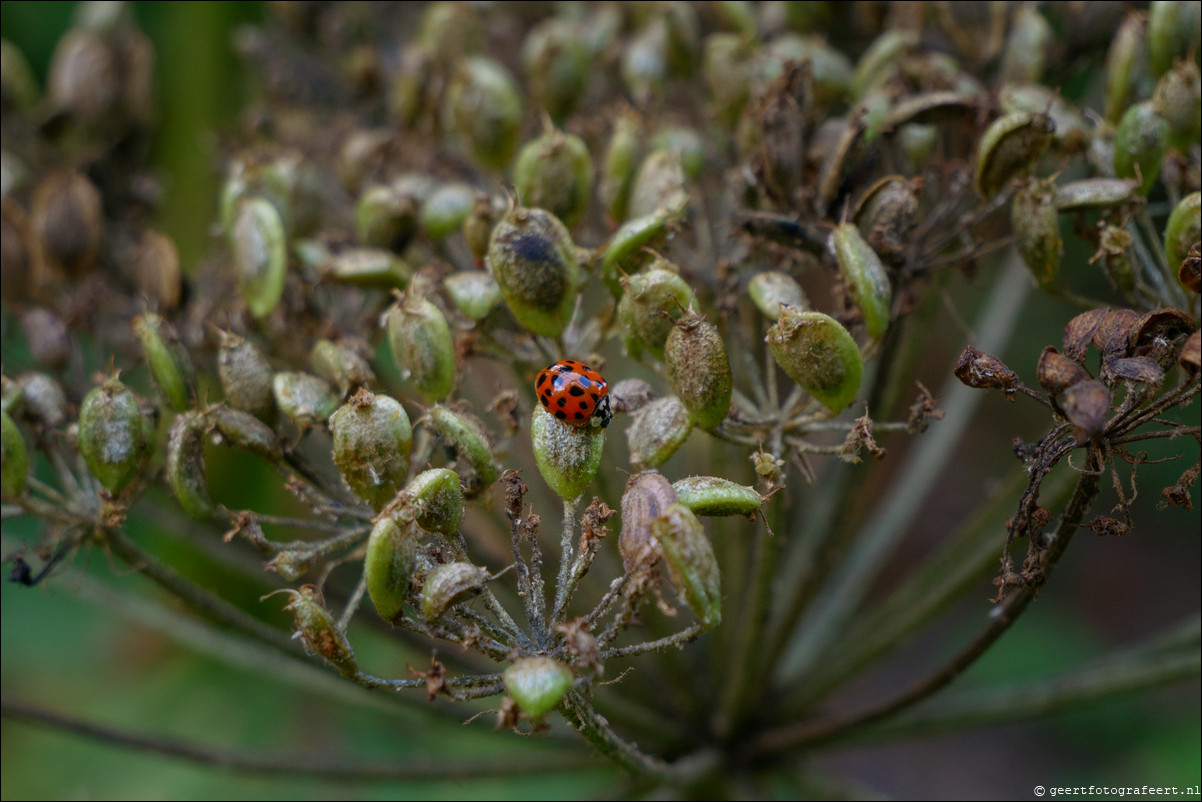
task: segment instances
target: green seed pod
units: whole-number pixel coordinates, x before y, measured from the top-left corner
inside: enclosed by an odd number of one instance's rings
[[[663,150],[678,153],[685,178],[691,181],[699,179],[705,169],[705,143],[700,133],[694,129],[685,127],[674,127],[659,131],[650,142],[652,151]]]
[[[0,466],[0,490],[6,498],[16,498],[22,495],[26,485],[29,471],[27,450],[22,436],[16,424],[7,411],[0,411]]]
[[[779,322],[770,329],[766,338],[775,360],[790,378],[833,413],[839,413],[856,398],[862,378],[863,361],[855,341],[843,326],[827,315],[817,312],[805,312],[789,307],[784,307]]]
[[[485,44],[485,32],[481,16],[474,10],[459,3],[441,1],[430,4],[423,12],[416,40],[417,44],[448,64],[458,61],[462,56],[482,51]]]
[[[624,221],[627,216],[628,202],[636,171],[642,152],[642,119],[634,109],[626,108],[616,120],[605,154],[601,169],[599,190],[600,198],[611,220]]]
[[[868,334],[874,339],[881,339],[889,326],[892,297],[892,286],[884,266],[876,252],[870,247],[853,223],[842,223],[832,233],[832,246],[843,278],[851,295],[863,317]]]
[[[641,568],[653,566],[660,559],[660,550],[651,533],[651,524],[678,501],[672,486],[662,474],[654,470],[638,472],[629,478],[621,500],[621,529],[618,546],[625,573],[631,573]]]
[[[764,499],[753,487],[740,485],[729,480],[708,476],[691,476],[673,483],[672,488],[681,504],[697,515],[713,516],[750,515],[760,509]]]
[[[273,429],[251,414],[216,403],[205,410],[204,415],[210,425],[216,428],[224,442],[236,449],[260,456],[273,462],[278,462],[282,456],[280,443]]]
[[[500,473],[495,461],[490,440],[483,424],[474,416],[464,412],[457,412],[447,407],[435,404],[426,411],[431,423],[444,444],[457,454],[455,468],[464,483],[466,498],[473,498],[494,482]]]
[[[1044,153],[1051,142],[1056,129],[1053,121],[1048,115],[1018,112],[1006,115],[996,120],[986,129],[979,142],[975,178],[975,188],[983,198],[991,198],[1004,188],[1010,180],[1026,170]]]
[[[700,314],[690,310],[679,319],[667,337],[664,353],[670,387],[686,408],[692,424],[707,430],[715,428],[724,421],[730,408],[733,385],[730,367],[725,345],[716,327]]]
[[[67,405],[65,394],[60,384],[53,377],[44,373],[30,372],[21,374],[14,383],[15,388],[19,388],[22,416],[44,429],[56,429],[66,421]],[[9,404],[5,402],[5,408],[9,408]]]
[[[1070,104],[1056,91],[1040,84],[1007,84],[1002,87],[998,94],[998,100],[1001,111],[1005,114],[1024,112],[1031,114],[1046,113],[1055,125],[1053,136],[1053,145],[1066,153],[1076,153],[1086,149],[1094,135],[1094,126],[1080,110]]]
[[[714,113],[727,130],[733,129],[751,95],[752,78],[755,47],[751,39],[735,33],[717,32],[705,38],[702,68]]]
[[[628,337],[638,339],[638,347],[647,347],[658,359],[663,357],[665,343],[675,324],[669,313],[691,304],[694,290],[678,275],[676,266],[663,259],[658,259],[653,267],[625,280],[626,290],[619,303],[619,311],[627,330]]]
[[[1150,70],[1146,36],[1146,16],[1141,13],[1132,11],[1127,14],[1113,38],[1105,62],[1105,84],[1104,119],[1111,124],[1116,124],[1130,104],[1131,98],[1142,93],[1142,85],[1148,81]]]
[[[435,304],[414,293],[410,292],[389,310],[387,317],[388,336],[395,360],[403,375],[412,382],[427,402],[434,402],[445,398],[454,388],[456,373],[454,345],[445,316]]]
[[[273,396],[278,409],[298,427],[302,429],[325,423],[339,406],[340,398],[327,382],[311,374],[300,372],[279,372],[274,375],[272,383]]]
[[[572,501],[580,497],[595,475],[599,467],[605,444],[605,428],[594,426],[575,426],[558,420],[540,405],[535,405],[530,431],[538,469],[547,483],[563,500]]]
[[[0,81],[4,106],[10,107],[27,114],[37,100],[39,95],[38,81],[32,69],[21,50],[13,43],[5,39],[0,41]]]
[[[587,210],[593,187],[593,166],[586,144],[579,137],[556,130],[551,130],[522,147],[514,171],[514,184],[520,203],[525,206],[543,208],[558,217],[568,228],[572,228]]]
[[[653,18],[629,39],[621,53],[620,73],[627,90],[638,106],[650,103],[652,98],[662,95],[668,74],[669,43],[666,21],[658,16]]]
[[[553,658],[542,656],[521,657],[503,672],[502,678],[507,692],[527,716],[536,719],[556,708],[572,684],[574,678],[571,669]]]
[[[352,388],[369,386],[375,382],[375,376],[367,360],[350,345],[323,339],[314,344],[310,352],[310,363],[314,373],[337,388],[343,397]]]
[[[1120,178],[1137,177],[1142,179],[1139,192],[1146,197],[1160,173],[1162,159],[1168,148],[1168,124],[1156,111],[1153,101],[1145,101],[1133,105],[1124,113],[1116,130],[1114,142],[1114,162],[1115,172]]]
[[[442,112],[444,129],[455,132],[470,149],[480,163],[489,168],[499,171],[509,164],[516,149],[522,113],[521,93],[511,76],[499,63],[483,57],[471,57],[462,62],[445,93]]]
[[[886,79],[892,69],[903,57],[917,46],[918,38],[916,32],[901,30],[889,30],[878,36],[863,54],[856,64],[850,87],[852,99],[861,100],[872,87]]]
[[[135,318],[132,325],[133,331],[140,342],[156,383],[172,408],[177,411],[182,411],[192,405],[195,392],[195,375],[190,356],[181,344],[169,324],[156,314],[148,313]]]
[[[1114,225],[1106,225],[1101,230],[1099,237],[1099,246],[1094,258],[1100,262],[1107,277],[1115,289],[1128,297],[1135,291],[1134,270],[1131,254],[1133,239],[1130,233],[1123,227]]]
[[[487,251],[492,229],[500,213],[496,204],[491,196],[483,192],[477,192],[474,197],[471,209],[468,216],[462,224],[462,232],[469,249],[476,260],[477,265],[482,265]]]
[[[629,214],[631,218],[638,218],[650,215],[663,208],[680,208],[687,201],[682,156],[678,151],[660,150],[651,153],[645,158],[636,175],[632,188],[629,203]]]
[[[896,135],[902,154],[905,156],[909,174],[922,174],[934,153],[939,140],[939,128],[935,125],[912,123],[907,123],[899,128]]]
[[[602,277],[614,297],[619,299],[622,294],[619,269],[629,274],[636,271],[646,257],[646,250],[661,247],[667,241],[673,223],[683,215],[683,201],[680,207],[662,208],[652,214],[626,221],[611,238],[606,247],[602,262]]]
[[[421,603],[423,614],[428,621],[434,622],[441,618],[449,608],[472,599],[482,591],[489,576],[488,570],[462,561],[438,565],[426,579],[421,592]]]
[[[1053,32],[1048,22],[1034,7],[1023,5],[1016,9],[1004,50],[1001,71],[1002,82],[1027,83],[1038,83],[1042,76],[1049,47],[1053,41]]]
[[[145,462],[153,433],[153,422],[145,418],[137,396],[115,377],[89,392],[79,408],[78,441],[81,454],[90,471],[106,489],[115,494],[125,488],[137,475]]]
[[[769,319],[776,320],[780,317],[780,305],[792,306],[804,310],[809,308],[808,300],[800,285],[792,276],[780,271],[764,271],[753,276],[748,284],[748,292],[756,307]]]
[[[261,351],[243,338],[221,330],[219,334],[218,372],[226,402],[230,407],[250,413],[267,423],[274,423],[277,412],[272,386],[274,375],[270,364]]]
[[[549,18],[532,27],[523,44],[522,60],[532,97],[556,122],[561,122],[569,116],[585,95],[591,71],[591,56],[576,27],[565,19]]]
[[[687,439],[693,426],[683,402],[675,396],[668,396],[651,401],[636,412],[632,423],[626,433],[631,463],[637,470],[659,467],[669,459]]]
[[[255,318],[262,318],[271,313],[279,303],[283,292],[287,265],[287,247],[283,221],[275,206],[263,198],[246,198],[239,202],[230,235],[231,258],[236,280],[251,313]]]
[[[573,242],[562,222],[545,210],[518,207],[493,229],[485,264],[497,281],[502,297],[519,324],[533,333],[558,338],[571,318],[581,281],[580,271]]]
[[[476,190],[468,184],[455,182],[441,185],[422,201],[420,211],[422,229],[429,238],[436,241],[444,239],[460,229],[471,213],[476,197]]]
[[[283,589],[291,597],[284,609],[293,611],[297,631],[309,653],[320,656],[340,670],[344,677],[355,677],[358,673],[357,661],[344,632],[338,626],[333,616],[323,605],[319,591],[314,585],[304,585],[299,590]]]
[[[188,515],[200,519],[209,518],[215,511],[207,487],[203,439],[207,428],[202,414],[194,410],[185,412],[177,416],[169,432],[166,452],[165,473],[168,483],[181,506]]]
[[[1202,193],[1195,191],[1181,200],[1170,215],[1166,224],[1164,245],[1169,268],[1179,268],[1193,244],[1202,240]]]
[[[392,621],[400,615],[405,601],[409,594],[410,582],[416,563],[419,546],[419,534],[410,526],[399,526],[391,517],[384,517],[376,522],[368,539],[364,561],[364,575],[369,595],[379,615],[386,620]]]
[[[403,490],[415,510],[417,524],[425,531],[453,537],[457,534],[465,512],[465,500],[459,477],[452,469],[439,468],[424,471],[413,478]]]
[[[1060,234],[1058,210],[1055,201],[1055,187],[1051,181],[1030,181],[1013,198],[1011,209],[1011,222],[1018,251],[1040,288],[1047,290],[1055,287],[1061,253],[1063,247]]]
[[[651,523],[652,535],[659,544],[672,581],[682,601],[686,603],[706,630],[721,623],[721,602],[720,571],[710,543],[700,522],[691,510],[679,503],[667,508],[662,516]]]
[[[404,289],[409,285],[413,272],[409,265],[389,250],[370,248],[357,248],[342,252],[331,258],[325,266],[325,276],[328,280],[341,284],[387,290],[395,288]]]
[[[1123,205],[1144,202],[1137,193],[1139,182],[1133,179],[1091,178],[1070,182],[1056,188],[1055,204],[1059,212],[1074,211],[1089,209],[1107,209]]]
[[[846,97],[851,85],[854,67],[850,60],[841,52],[832,46],[821,36],[803,36],[787,33],[770,42],[766,48],[765,79],[771,81],[781,72],[785,63],[789,61],[799,62],[808,61],[815,103],[822,108],[828,108]]]
[[[1197,143],[1202,129],[1202,76],[1196,63],[1191,60],[1177,61],[1175,66],[1164,75],[1156,88],[1153,103],[1158,114],[1166,121],[1168,128],[1168,145],[1184,153],[1188,153],[1192,145]]]
[[[1150,4],[1148,22],[1148,45],[1151,68],[1156,77],[1165,74],[1172,66],[1174,59],[1196,56],[1202,44],[1202,34],[1200,30],[1202,11],[1197,3],[1186,0],[1158,0]]]
[[[358,393],[330,417],[329,424],[332,435],[334,461],[348,487],[378,511],[391,501],[401,487],[408,472],[412,438],[410,421],[402,405],[386,395],[375,395],[361,388]]]
[[[450,275],[443,279],[443,286],[451,300],[464,315],[473,320],[482,320],[501,302],[500,286],[490,273],[477,270],[467,270]]]
[[[363,246],[392,250],[398,253],[404,251],[417,229],[418,204],[413,196],[399,192],[393,185],[372,185],[360,194],[355,210],[356,241]]]

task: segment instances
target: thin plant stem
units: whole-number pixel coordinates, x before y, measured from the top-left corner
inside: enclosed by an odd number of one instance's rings
[[[562,513],[563,519],[560,546],[560,559],[556,585],[556,592],[551,621],[558,622],[572,594],[575,583],[580,578],[573,569],[573,541],[575,525],[575,511],[580,500],[579,496],[573,500],[563,499]]]

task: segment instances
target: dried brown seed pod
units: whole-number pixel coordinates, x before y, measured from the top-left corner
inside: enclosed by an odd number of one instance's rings
[[[1101,319],[1093,333],[1092,342],[1104,356],[1119,355],[1126,355],[1128,351],[1128,343],[1132,332],[1141,317],[1135,311],[1128,309],[1109,309]]]
[[[958,379],[967,386],[977,388],[1000,389],[1012,400],[1021,383],[1017,374],[998,358],[990,354],[982,352],[970,346],[966,346],[959,358],[954,371]]]
[[[622,525],[618,546],[623,562],[624,570],[628,573],[653,565],[659,560],[660,553],[651,533],[651,523],[678,500],[672,485],[660,472],[652,470],[636,473],[628,479],[621,501],[621,519]]]
[[[1101,382],[1091,379],[1086,379],[1066,389],[1060,403],[1068,419],[1076,427],[1079,438],[1092,438],[1102,433],[1109,416],[1110,406],[1110,393]]]
[[[31,217],[34,230],[39,238],[45,266],[53,274],[64,274],[69,277],[77,277],[92,266],[96,258],[103,231],[102,203],[99,190],[85,175],[71,170],[59,170],[48,175],[39,184],[34,192]]]
[[[1152,358],[1167,370],[1176,361],[1178,349],[1187,336],[1194,331],[1192,317],[1176,309],[1164,308],[1149,311],[1139,318],[1132,328],[1129,336],[1128,351],[1132,356],[1146,356]]]
[[[1070,387],[1080,382],[1091,378],[1086,370],[1071,359],[1063,355],[1053,346],[1046,346],[1042,353],[1037,366],[1037,378],[1040,385],[1053,398],[1058,397]]]

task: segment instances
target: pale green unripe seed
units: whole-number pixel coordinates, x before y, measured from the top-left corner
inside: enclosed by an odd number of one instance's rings
[[[544,210],[518,207],[493,228],[486,260],[487,267],[497,281],[502,297],[519,324],[533,333],[558,338],[571,318],[581,281],[574,245],[566,228],[555,216]]]
[[[531,95],[555,121],[561,122],[571,114],[585,94],[592,66],[589,50],[572,24],[563,19],[549,18],[532,27],[523,45],[522,56],[523,67],[530,85]]]
[[[430,422],[443,443],[456,454],[456,471],[463,481],[466,498],[473,498],[494,482],[500,473],[493,455],[492,446],[485,427],[475,416],[462,412],[458,412],[442,405],[433,405],[427,412]]]
[[[483,320],[501,301],[500,287],[494,277],[488,272],[476,270],[468,270],[455,273],[443,279],[443,286],[451,300],[464,315],[473,320]]]
[[[1191,60],[1182,60],[1166,73],[1158,84],[1152,101],[1158,113],[1168,124],[1168,144],[1183,153],[1188,153],[1192,145],[1197,142],[1202,131],[1202,76],[1196,63]]]
[[[344,632],[338,626],[333,616],[323,605],[318,589],[311,585],[304,585],[299,590],[283,589],[285,593],[290,594],[290,603],[283,608],[293,612],[297,631],[309,653],[320,656],[339,669],[344,677],[354,677],[358,672],[357,660]]]
[[[382,517],[374,526],[368,540],[364,562],[364,575],[370,597],[377,611],[383,619],[391,621],[401,614],[404,602],[408,596],[410,583],[416,563],[419,541],[418,533],[408,526],[398,525],[391,517]]]
[[[440,185],[422,201],[420,211],[421,226],[426,236],[433,240],[442,240],[459,230],[470,215],[475,202],[476,190],[468,184],[456,182]]]
[[[854,68],[848,57],[831,45],[821,36],[803,36],[793,33],[787,33],[772,40],[766,48],[765,80],[770,81],[779,75],[785,62],[808,60],[816,103],[823,108],[827,108],[845,98],[850,87]]]
[[[65,394],[60,384],[48,374],[36,372],[28,372],[18,376],[13,384],[19,390],[22,407],[21,415],[35,424],[46,429],[56,429],[66,421],[67,413],[67,403]]]
[[[667,78],[669,41],[666,21],[661,17],[653,17],[640,30],[627,40],[621,54],[620,71],[627,90],[637,104],[642,105],[650,102],[652,98],[661,94]]]
[[[280,411],[298,427],[303,429],[324,423],[338,408],[340,401],[338,394],[322,379],[306,372],[285,372],[275,373],[272,383],[274,400]]]
[[[133,480],[144,463],[153,433],[146,430],[152,423],[144,417],[137,396],[117,379],[113,378],[90,391],[81,404],[78,429],[78,438],[80,451],[89,469],[105,488],[114,494],[121,491]]]
[[[666,260],[657,260],[654,267],[632,276],[626,282],[626,289],[619,303],[619,313],[629,338],[635,338],[658,358],[662,358],[668,337],[675,325],[671,313],[690,304],[693,297],[693,290],[678,274]]]
[[[310,362],[315,374],[324,379],[339,390],[340,394],[344,395],[352,388],[371,386],[375,380],[375,376],[367,360],[348,345],[323,339],[315,343],[310,353]]]
[[[855,341],[843,326],[833,318],[820,312],[804,312],[785,306],[779,322],[770,329],[766,339],[777,363],[803,389],[834,413],[840,412],[856,398],[862,378],[863,361]]]
[[[423,530],[452,537],[457,534],[465,512],[465,500],[459,477],[453,470],[442,468],[425,470],[413,478],[403,490],[413,507],[417,523]]]
[[[582,218],[591,199],[594,177],[593,164],[586,145],[579,137],[553,129],[522,147],[514,171],[514,185],[522,206],[543,208],[557,217],[570,229]]]
[[[918,44],[917,34],[912,31],[890,30],[878,36],[863,54],[854,69],[850,87],[852,97],[858,100],[863,98],[871,88],[888,75],[890,69],[900,62],[901,58]]]
[[[1159,176],[1163,157],[1167,150],[1169,130],[1167,122],[1158,114],[1152,101],[1146,101],[1132,105],[1123,115],[1116,130],[1114,142],[1114,165],[1116,175],[1122,178],[1139,176],[1142,180],[1139,193],[1146,196]]]
[[[551,488],[562,498],[569,501],[579,498],[592,480],[600,465],[605,443],[605,430],[597,426],[574,426],[558,420],[538,404],[534,409],[531,427],[533,450],[540,473]]]
[[[256,455],[273,462],[279,461],[283,455],[278,437],[273,429],[256,417],[249,413],[234,409],[222,404],[214,404],[204,411],[203,415],[208,424],[220,434],[222,442],[236,449]]]
[[[1155,75],[1162,75],[1170,69],[1175,58],[1183,58],[1192,53],[1191,57],[1195,57],[1202,44],[1200,30],[1200,9],[1198,3],[1187,0],[1158,0],[1150,4],[1148,22],[1148,44],[1151,67]]]
[[[1174,270],[1178,269],[1194,243],[1202,240],[1202,193],[1195,191],[1181,200],[1170,215],[1166,224],[1164,245],[1169,267]]]
[[[1007,40],[1002,62],[1001,77],[1004,82],[1035,83],[1041,80],[1049,48],[1055,37],[1049,23],[1034,7],[1025,5],[1017,8]]]
[[[754,58],[754,43],[749,38],[735,33],[719,32],[705,38],[703,53],[703,72],[706,84],[716,116],[728,130],[733,128],[750,96]]]
[[[809,303],[799,283],[788,274],[778,271],[764,271],[753,276],[748,284],[748,293],[760,312],[770,319],[775,320],[779,319],[781,305],[793,306],[803,310],[809,308]]]
[[[1005,115],[992,123],[982,135],[978,149],[975,179],[976,191],[985,199],[991,198],[1004,188],[1009,181],[1029,168],[1046,150],[1052,141],[1056,126],[1048,115],[1018,112]]]
[[[1141,84],[1147,81],[1150,69],[1147,45],[1145,16],[1132,10],[1126,16],[1112,39],[1105,63],[1104,119],[1111,123],[1117,123],[1133,97],[1139,90]]]
[[[348,487],[378,511],[391,501],[401,487],[408,472],[412,438],[410,422],[402,404],[385,395],[375,395],[362,388],[349,402],[338,409],[329,419],[334,461]]]
[[[1098,250],[1094,258],[1100,262],[1107,277],[1115,288],[1125,295],[1129,295],[1135,291],[1134,268],[1131,253],[1133,238],[1124,227],[1108,224],[1100,230],[1099,237]]]
[[[532,718],[537,718],[555,709],[571,686],[574,678],[570,668],[552,658],[543,656],[533,656],[519,659],[504,671],[502,677],[506,690],[522,711]]]
[[[707,430],[717,427],[726,418],[732,397],[733,381],[725,345],[716,327],[699,314],[689,311],[681,317],[668,335],[664,351],[670,387],[684,405],[693,424]]]
[[[611,220],[622,221],[626,220],[629,196],[642,151],[642,122],[640,116],[632,109],[626,109],[616,121],[605,154],[601,170],[599,191],[601,200]]]
[[[522,113],[521,93],[511,76],[499,63],[483,57],[470,57],[461,64],[445,93],[442,113],[445,128],[456,133],[484,166],[499,171],[508,165],[516,148]]]
[[[148,313],[135,318],[133,322],[133,332],[140,342],[156,383],[172,408],[177,411],[183,411],[191,406],[194,394],[194,371],[190,357],[166,322],[156,314]]]
[[[1126,204],[1143,203],[1138,194],[1140,183],[1135,179],[1089,178],[1063,184],[1055,188],[1055,205],[1060,212],[1088,209],[1108,209]]]
[[[277,412],[272,386],[274,373],[269,362],[259,349],[241,337],[223,331],[219,335],[218,372],[227,405],[248,412],[266,422],[273,423]]]
[[[164,470],[168,483],[180,505],[189,516],[204,519],[213,514],[214,508],[208,492],[203,448],[206,426],[202,414],[192,409],[177,416],[169,432]]]
[[[1051,181],[1032,181],[1022,188],[1013,199],[1011,209],[1011,221],[1015,243],[1020,255],[1039,287],[1046,290],[1055,286],[1062,248],[1058,209],[1055,202],[1055,188]]]
[[[641,164],[634,180],[629,201],[629,214],[632,219],[651,215],[661,209],[681,207],[687,201],[682,154],[672,150],[657,150],[651,152]]]
[[[489,572],[484,568],[463,562],[454,562],[437,566],[426,579],[421,592],[421,604],[423,614],[428,621],[438,621],[451,607],[469,600],[481,592],[489,578]]]
[[[602,275],[607,287],[615,298],[620,298],[622,294],[620,271],[631,274],[646,261],[646,250],[660,247],[667,241],[672,223],[681,218],[684,207],[683,198],[680,206],[660,208],[650,215],[629,220],[622,225],[609,241],[602,260]]]
[[[355,210],[356,241],[365,247],[387,249],[402,253],[417,230],[418,203],[413,196],[401,192],[391,185],[374,185],[367,188],[359,197]]]
[[[22,436],[16,424],[7,411],[0,411],[0,489],[6,498],[16,498],[22,494],[26,485],[29,471],[27,450]]]
[[[283,293],[287,264],[287,246],[284,225],[279,212],[273,204],[263,198],[247,198],[239,201],[230,236],[233,269],[238,285],[249,310],[254,317],[261,318],[271,313],[279,303]]]
[[[888,329],[892,299],[892,288],[888,275],[880,258],[864,239],[855,225],[851,223],[843,223],[837,227],[832,235],[833,249],[843,278],[857,307],[862,314],[869,336],[879,340]]]
[[[339,284],[388,290],[393,288],[402,289],[408,286],[412,278],[413,270],[408,264],[391,251],[380,248],[357,248],[344,251],[323,262],[325,278]]]
[[[637,469],[658,467],[668,460],[688,438],[693,426],[684,403],[674,395],[651,401],[634,413],[634,419],[626,433],[632,465]]]
[[[721,602],[720,571],[711,545],[702,525],[693,512],[679,503],[667,508],[663,515],[652,522],[651,528],[653,536],[659,544],[673,584],[676,588],[682,601],[686,603],[707,630],[721,623]]]
[[[411,292],[391,308],[387,317],[388,336],[395,360],[403,375],[412,382],[427,403],[442,400],[453,391],[456,375],[454,345],[448,324],[441,310],[430,301]]]
[[[697,515],[714,516],[750,515],[760,509],[764,499],[753,487],[740,485],[727,479],[709,476],[691,476],[673,483],[672,488],[681,504]]]

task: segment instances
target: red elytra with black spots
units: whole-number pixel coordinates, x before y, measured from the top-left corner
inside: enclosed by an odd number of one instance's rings
[[[598,372],[586,364],[575,360],[565,359],[547,367],[539,373],[536,382],[536,392],[540,402],[547,411],[558,419],[574,426],[600,425],[604,429],[612,418],[608,393],[608,384]]]

